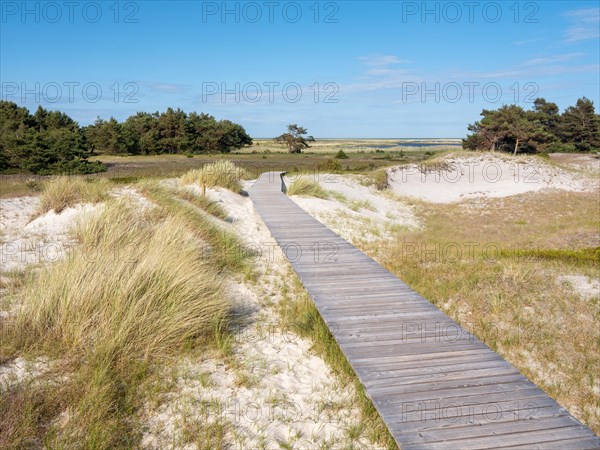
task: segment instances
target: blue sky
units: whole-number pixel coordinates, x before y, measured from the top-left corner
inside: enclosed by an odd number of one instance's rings
[[[49,108],[63,110],[84,125],[98,117],[123,119],[137,111],[161,111],[169,107],[205,112],[241,123],[253,137],[271,137],[281,133],[289,122],[302,124],[316,137],[464,137],[468,123],[477,120],[483,108],[494,109],[506,103],[518,103],[529,109],[534,98],[541,96],[557,103],[562,110],[584,95],[595,102],[598,112],[600,77],[600,1],[404,2],[400,1],[276,2],[185,2],[139,1],[59,2],[1,1],[0,78],[3,98],[35,110],[38,102]]]

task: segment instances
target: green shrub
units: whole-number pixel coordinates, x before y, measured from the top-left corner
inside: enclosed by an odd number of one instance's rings
[[[98,161],[90,161],[82,159],[74,159],[69,161],[62,161],[51,164],[44,168],[37,169],[32,171],[40,175],[81,175],[97,173],[106,171],[107,167],[102,163]]]
[[[348,159],[349,157],[344,151],[340,149],[337,153],[335,157],[335,159]]]
[[[555,142],[551,144],[546,148],[545,152],[550,153],[571,153],[576,152],[578,151],[575,146],[574,144],[568,143]]]
[[[342,166],[340,162],[334,159],[327,159],[326,161],[318,163],[316,168],[320,171],[325,172],[335,172],[340,171],[342,170]]]

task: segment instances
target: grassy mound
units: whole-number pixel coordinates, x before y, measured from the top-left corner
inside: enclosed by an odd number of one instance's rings
[[[52,210],[58,213],[67,208],[76,204],[83,203],[97,203],[106,200],[110,186],[110,182],[104,178],[90,179],[86,179],[82,177],[64,176],[60,176],[52,179],[44,185],[40,198],[41,202],[38,211],[40,215]]]
[[[222,290],[222,277],[211,259],[205,257],[200,248],[203,244],[180,217],[172,217],[160,208],[142,210],[122,200],[108,202],[98,212],[77,224],[74,234],[81,243],[65,259],[44,269],[28,281],[21,292],[21,307],[14,321],[2,329],[0,352],[3,358],[40,354],[48,355],[66,365],[57,372],[70,374],[54,388],[52,383],[0,391],[0,442],[8,448],[18,448],[37,439],[39,447],[60,448],[136,448],[140,438],[136,415],[144,397],[145,381],[152,373],[153,363],[174,357],[191,348],[202,349],[214,343],[216,330],[226,319],[229,307]]]
[[[183,175],[179,180],[184,184],[191,184],[196,183],[200,186],[205,185],[209,188],[214,187],[222,187],[230,190],[234,192],[239,192],[241,188],[240,180],[248,177],[247,171],[237,166],[229,160],[223,160],[208,164],[201,168],[192,170]]]

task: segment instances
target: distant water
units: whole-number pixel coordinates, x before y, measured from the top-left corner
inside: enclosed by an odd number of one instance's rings
[[[458,143],[450,143],[444,142],[440,143],[424,142],[396,142],[398,143],[391,144],[373,145],[379,148],[385,148],[408,147],[413,147],[417,148],[426,147],[433,147],[446,146],[450,147],[457,146],[461,145]]]

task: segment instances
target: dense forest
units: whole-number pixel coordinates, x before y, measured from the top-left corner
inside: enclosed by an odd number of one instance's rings
[[[106,121],[98,118],[94,124],[82,127],[65,113],[47,110],[40,106],[34,114],[12,102],[0,101],[0,172],[8,173],[25,172],[43,175],[59,173],[95,173],[106,169],[103,164],[86,160],[89,156],[99,154],[192,154],[226,152],[252,144],[252,140],[241,125],[225,120],[217,120],[211,115],[193,112],[188,114],[181,110],[168,109],[162,113],[150,113],[140,112],[119,123],[114,117]]]
[[[542,98],[538,98],[534,102],[532,110],[526,110],[517,105],[505,105],[496,110],[483,110],[481,114],[482,119],[468,126],[468,130],[473,133],[463,140],[463,148],[473,150],[500,150],[514,153],[523,152],[531,153],[542,152],[548,153],[555,152],[579,152],[600,151],[600,115],[596,114],[593,102],[584,97],[577,100],[576,105],[568,107],[561,115],[557,105]]]

